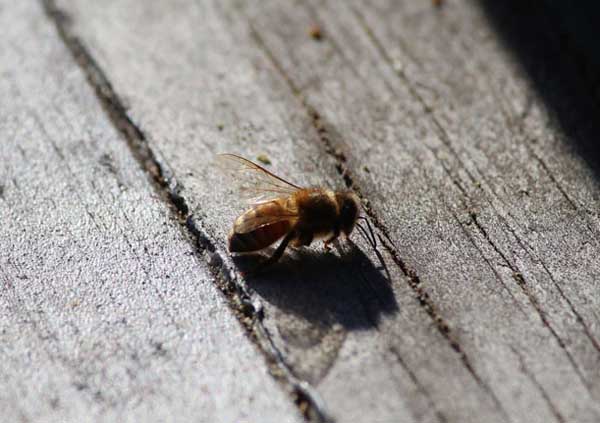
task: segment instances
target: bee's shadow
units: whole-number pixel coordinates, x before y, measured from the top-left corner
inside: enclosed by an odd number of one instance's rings
[[[234,257],[234,262],[238,269],[246,274],[246,284],[265,301],[285,313],[298,316],[316,325],[329,327],[339,323],[347,330],[365,329],[377,327],[382,316],[397,313],[398,306],[391,287],[387,269],[378,268],[354,243],[346,243],[343,249],[337,244],[338,254],[321,252],[311,249],[290,250],[281,260],[258,273],[251,272],[265,256],[247,255]]]

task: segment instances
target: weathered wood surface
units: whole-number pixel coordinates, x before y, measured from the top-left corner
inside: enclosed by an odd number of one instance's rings
[[[280,1],[106,1],[60,0],[46,4],[64,39],[146,171],[158,168],[171,204],[188,223],[187,233],[205,253],[192,263],[226,292],[231,304],[270,363],[279,363],[274,374],[284,388],[293,388],[299,408],[310,418],[343,421],[563,421],[594,422],[600,419],[600,339],[598,281],[599,188],[594,159],[586,151],[595,129],[593,102],[585,95],[583,71],[566,59],[554,72],[544,69],[567,52],[546,21],[528,38],[522,23],[552,18],[531,7],[512,8],[514,2],[445,1],[440,9],[428,2]],[[267,275],[243,278],[224,245],[233,218],[244,208],[209,164],[216,152],[233,152],[252,158],[266,153],[275,169],[297,182],[351,187],[361,194],[385,244],[382,250],[389,273],[378,268],[378,259],[364,242],[357,240],[357,248],[342,241],[336,253],[325,255],[318,248],[291,253]],[[272,382],[255,395],[254,416],[271,400],[286,411],[283,397],[271,394]],[[181,235],[172,249],[190,251]],[[309,28],[320,25],[322,40],[310,36]],[[231,354],[221,343],[214,351]],[[225,366],[222,374],[229,376],[236,370]],[[279,415],[264,412],[259,420]],[[141,405],[153,399],[139,398]]]
[[[297,274],[293,281],[280,281],[282,275],[246,282],[265,305],[264,323],[295,373],[317,386],[334,416],[349,419],[368,404],[372,418],[430,418],[466,420],[476,411],[487,420],[562,419],[594,420],[598,418],[598,314],[594,280],[597,275],[597,182],[563,136],[514,59],[506,51],[475,3],[449,2],[438,12],[425,2],[379,2],[368,6],[343,2],[298,2],[294,7],[280,2],[177,3],[166,6],[132,1],[92,7],[86,3],[65,1],[60,3],[114,88],[130,107],[129,116],[147,135],[153,148],[161,152],[177,179],[197,227],[217,245],[226,267],[232,267],[223,243],[237,205],[218,184],[206,162],[214,152],[233,151],[252,157],[265,151],[279,169],[305,183],[307,174],[319,181],[341,183],[336,166],[348,171],[392,241],[399,266],[390,263],[391,290],[369,273],[357,282],[355,264],[330,258]],[[306,30],[317,22],[325,32],[325,39],[315,43]],[[420,309],[414,295],[427,296]],[[370,284],[372,300],[362,289]],[[282,266],[300,266],[295,260]]]
[[[0,119],[0,408],[2,422],[169,421],[224,421],[301,421],[298,411],[269,373],[263,357],[251,343],[215,285],[210,271],[187,238],[120,135],[103,111],[85,77],[38,2],[0,3],[1,48]]]

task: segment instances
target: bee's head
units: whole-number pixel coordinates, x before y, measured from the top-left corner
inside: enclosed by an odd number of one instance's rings
[[[360,202],[358,196],[351,192],[338,192],[336,195],[336,199],[338,203],[340,211],[340,229],[347,237],[353,230],[359,215],[360,207]]]

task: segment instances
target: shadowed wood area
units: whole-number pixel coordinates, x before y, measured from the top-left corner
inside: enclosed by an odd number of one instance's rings
[[[13,103],[4,105],[2,160],[6,163],[0,188],[2,251],[4,344],[6,382],[0,397],[14,415],[37,421],[52,413],[73,420],[90,407],[92,416],[159,421],[173,415],[187,421],[296,421],[301,413],[308,421],[439,422],[596,422],[600,420],[599,206],[597,54],[575,29],[585,16],[549,0],[538,6],[470,0],[422,1],[229,0],[225,1],[58,0],[17,7],[7,19],[38,22],[35,28],[13,24],[3,57],[4,93]],[[326,253],[319,242],[307,249],[289,249],[280,262],[258,276],[247,273],[257,257],[230,257],[226,241],[233,221],[246,207],[212,163],[217,153],[232,153],[268,163],[265,167],[298,185],[323,185],[356,192],[377,235],[380,255],[356,233]],[[52,407],[52,388],[73,393],[73,403]],[[91,308],[83,316],[73,301],[93,303],[102,298],[107,308]],[[170,349],[163,335],[157,355],[147,350],[157,332],[169,335]],[[114,254],[120,271],[105,272],[107,250]],[[62,233],[62,242],[35,240],[40,233]],[[37,376],[49,380],[41,392],[31,390]],[[140,379],[125,370],[146,363]],[[32,361],[36,375],[17,376]],[[44,406],[31,405],[37,394],[47,399]],[[594,34],[593,25],[581,24],[582,34]],[[85,250],[89,237],[102,244]],[[46,251],[51,263],[35,261]],[[119,295],[130,299],[132,306],[123,306]],[[177,273],[177,288],[167,287]],[[28,393],[18,402],[16,390]]]

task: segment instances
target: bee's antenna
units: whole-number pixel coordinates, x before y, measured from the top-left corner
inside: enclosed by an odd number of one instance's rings
[[[368,239],[369,242],[376,250],[377,246],[377,241],[373,230],[369,220],[364,216],[359,216],[358,219],[360,219],[364,220],[369,230],[370,237]],[[362,226],[361,226],[357,223],[357,227],[358,225],[366,236],[367,232]]]
[[[366,231],[363,226],[359,225],[361,224],[357,222],[356,225],[356,227],[360,229],[360,232],[363,237],[371,246],[373,245],[372,242],[371,238],[368,236]]]
[[[365,238],[366,241],[370,244],[388,277],[388,281],[391,281],[387,267],[382,256],[377,247],[377,239],[374,232],[372,227],[368,219],[363,216],[361,216],[357,219],[361,219],[365,221],[368,228],[368,232],[361,224],[357,222],[356,225],[360,230],[361,235]]]

